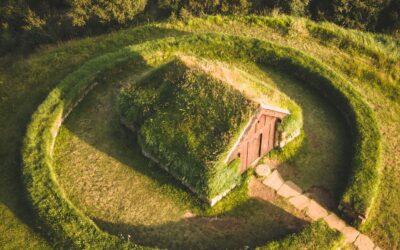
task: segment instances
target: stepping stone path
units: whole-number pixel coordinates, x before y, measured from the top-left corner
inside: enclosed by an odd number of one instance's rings
[[[308,205],[310,202],[310,198],[304,195],[298,195],[300,196],[293,197],[289,199],[289,201],[295,208],[299,210],[303,210],[308,207]]]
[[[287,198],[299,196],[302,194],[302,190],[296,185],[292,182],[291,181],[286,181],[279,189],[278,191],[278,195],[283,196],[281,197]]]
[[[276,191],[278,191],[280,187],[284,184],[284,180],[283,179],[280,175],[278,171],[274,170],[276,171],[271,172],[273,173],[267,177],[263,182],[263,184],[275,190]]]
[[[294,183],[290,181],[285,181],[277,170],[271,171],[267,165],[263,164],[256,167],[256,172],[257,176],[264,177],[262,183],[272,189],[276,191],[278,195],[284,198],[297,209],[303,211],[314,221],[321,219],[325,221],[330,228],[340,231],[344,235],[345,243],[352,244],[361,250],[378,250],[380,248],[374,244],[372,240],[367,236],[361,233],[356,229],[348,225],[334,213],[327,210],[314,200],[310,198]]]

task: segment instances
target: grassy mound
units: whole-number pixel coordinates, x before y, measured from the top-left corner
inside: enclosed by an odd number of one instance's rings
[[[66,246],[74,245],[78,247],[93,246],[96,240],[113,243],[115,239],[98,230],[91,220],[78,211],[64,196],[53,175],[51,150],[58,125],[82,94],[92,82],[100,71],[136,55],[140,51],[144,54],[164,50],[171,54],[175,50],[186,52],[191,51],[203,57],[212,58],[222,57],[226,60],[248,60],[282,69],[313,87],[337,105],[353,127],[354,151],[351,180],[343,198],[343,204],[355,212],[365,215],[376,196],[379,183],[379,168],[380,140],[379,132],[375,117],[371,109],[358,92],[361,88],[364,93],[372,93],[381,83],[384,87],[376,94],[381,100],[385,100],[384,106],[389,108],[388,103],[395,102],[398,97],[397,87],[390,83],[395,82],[398,77],[395,72],[387,85],[379,79],[379,72],[363,71],[361,67],[355,74],[366,81],[370,79],[375,85],[363,88],[353,77],[342,77],[356,66],[348,64],[342,65],[338,62],[329,62],[330,68],[307,54],[260,40],[217,35],[206,34],[160,40],[126,49],[89,61],[82,67],[65,78],[59,87],[51,93],[32,118],[26,137],[23,151],[24,179],[29,199],[44,225],[57,237],[69,242]],[[209,31],[224,29],[223,25],[215,25],[216,22],[225,22],[219,19],[206,24],[210,24]],[[368,52],[374,52],[380,60],[385,60],[386,51],[373,48]],[[387,65],[395,69],[397,64],[388,57]],[[65,75],[81,65],[83,59],[68,71],[63,71]],[[389,151],[394,154],[393,147],[387,144],[386,157]],[[358,41],[351,40],[355,45],[369,49]],[[351,46],[345,46],[344,51],[354,53]],[[182,33],[194,27],[188,25],[181,29]],[[359,52],[364,56],[371,57],[368,53]],[[52,61],[51,54],[44,61]],[[376,105],[372,98],[364,97]],[[310,54],[316,52],[306,47]],[[90,52],[91,57],[100,53]],[[205,24],[197,30],[206,29]],[[286,45],[286,41],[276,39]],[[299,48],[296,44],[289,44],[294,47]],[[114,243],[122,246],[126,243]],[[199,19],[192,22],[199,24]],[[180,23],[175,26],[178,30]],[[235,31],[240,35],[242,31]],[[265,22],[260,18],[260,23]],[[347,34],[358,35],[350,32]],[[291,27],[290,21],[287,27]],[[370,59],[374,63],[376,59]],[[355,82],[349,82],[348,78]],[[392,92],[386,91],[391,88]]]
[[[195,58],[185,57],[180,57],[161,66],[122,92],[119,103],[124,122],[138,131],[140,144],[144,153],[155,157],[160,164],[206,201],[210,200],[235,186],[240,182],[239,159],[225,164],[225,159],[242,131],[261,103],[266,103],[268,96],[262,95],[268,88],[251,89],[248,85],[243,89],[238,88],[238,83],[223,81],[228,73],[232,78],[233,73],[217,67],[203,71],[206,66],[199,65]],[[219,79],[207,73],[207,71],[224,71],[226,75],[220,75]],[[283,127],[288,124],[285,121],[295,121],[291,119],[285,119]],[[257,93],[256,99],[251,93]],[[301,125],[301,120],[296,122]],[[289,102],[286,97],[285,101]]]
[[[224,159],[245,125],[257,109],[257,105],[244,97],[239,91],[199,70],[190,68],[185,62],[178,58],[162,66],[124,91],[119,100],[119,104],[124,120],[138,130],[139,138],[139,143],[143,151],[155,157],[160,163],[205,200],[210,200],[225,191],[230,189],[240,181],[239,160],[234,161],[229,164],[224,163]]]
[[[54,165],[57,180],[70,201],[102,229],[111,234],[128,237],[137,244],[165,249],[234,249],[246,246],[255,247],[302,229],[306,223],[303,215],[280,199],[273,200],[272,203],[260,200],[249,194],[244,177],[240,185],[214,206],[210,207],[199,201],[197,196],[187,190],[184,186],[141,154],[141,149],[137,142],[137,136],[120,123],[120,117],[116,105],[120,87],[138,80],[149,68],[127,64],[109,71],[103,76],[96,79],[99,83],[87,96],[63,123],[56,140],[54,155]],[[267,78],[261,78],[267,83],[273,85]],[[297,86],[300,84],[294,81],[292,85]],[[249,190],[253,190],[251,185]]]
[[[114,65],[118,63],[115,57],[122,55],[117,53],[112,56],[104,56],[87,64],[65,79],[54,89],[40,106],[33,116],[24,141],[23,160],[24,167],[23,172],[23,180],[26,186],[29,198],[34,209],[43,222],[48,234],[64,248],[75,248],[80,249],[85,248],[108,249],[112,248],[125,249],[134,247],[129,242],[103,232],[95,225],[93,221],[80,212],[64,195],[55,178],[52,159],[52,154],[54,142],[58,132],[59,127],[63,120],[93,86],[93,81],[94,77],[98,71]]]

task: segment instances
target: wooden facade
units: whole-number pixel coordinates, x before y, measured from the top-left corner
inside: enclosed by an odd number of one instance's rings
[[[227,163],[239,157],[241,161],[240,172],[243,173],[256,162],[256,161],[269,152],[275,147],[279,145],[279,136],[277,130],[277,126],[288,113],[288,111],[276,109],[269,107],[261,106],[244,130],[233,148],[227,158]]]

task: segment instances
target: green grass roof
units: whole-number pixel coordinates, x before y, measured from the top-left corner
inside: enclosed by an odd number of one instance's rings
[[[193,67],[183,60],[177,58],[152,71],[140,80],[122,91],[119,101],[120,110],[127,123],[134,126],[137,130],[139,135],[139,141],[144,151],[153,156],[185,183],[201,195],[210,199],[234,185],[240,178],[238,163],[228,167],[223,162],[223,157],[229,150],[244,126],[258,107],[256,103],[248,99],[239,91],[230,85],[206,73],[197,67]]]

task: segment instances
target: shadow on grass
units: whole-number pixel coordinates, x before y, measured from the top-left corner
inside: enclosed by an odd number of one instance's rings
[[[136,135],[121,125],[116,110],[115,100],[120,88],[119,82],[126,80],[129,75],[139,75],[151,69],[144,60],[136,60],[108,72],[97,79],[100,83],[71,114],[63,125],[73,136],[77,136],[81,141],[88,144],[106,156],[129,167],[135,172],[148,177],[155,184],[152,190],[147,190],[147,195],[151,196],[153,192],[161,193],[169,198],[175,206],[191,211],[193,213],[182,215],[180,220],[167,215],[169,211],[164,211],[161,203],[155,208],[146,204],[139,199],[129,203],[141,208],[158,210],[163,214],[165,223],[155,223],[153,218],[149,218],[149,224],[132,222],[132,224],[126,222],[114,223],[119,218],[124,218],[119,213],[128,213],[132,210],[119,211],[117,206],[111,211],[106,211],[112,218],[102,215],[97,216],[96,209],[84,208],[92,211],[90,215],[101,228],[115,235],[131,235],[133,242],[147,246],[165,247],[176,249],[236,249],[241,247],[262,245],[268,241],[282,237],[289,233],[297,232],[308,223],[270,203],[254,198],[245,198],[225,209],[216,216],[205,217],[194,214],[204,214],[206,206],[202,203],[182,185],[171,176],[142,155],[139,147],[136,142]],[[81,153],[82,160],[78,164],[93,164],[93,170],[97,166],[89,160],[82,159],[90,156]],[[102,187],[102,183],[85,183],[85,187],[94,185],[88,189]],[[123,199],[130,198],[121,194],[118,203],[126,204]],[[67,163],[67,171],[74,171],[74,164]],[[120,187],[113,184],[112,188],[116,190],[130,188],[125,186]],[[82,194],[70,194],[79,200],[85,191],[82,188]],[[106,176],[100,180],[107,182]],[[75,185],[81,185],[77,180]],[[109,165],[111,171],[114,166]]]
[[[264,66],[260,66],[274,82],[277,88],[283,92],[296,102],[302,109],[304,121],[304,129],[305,139],[295,155],[286,162],[278,166],[282,175],[287,179],[291,179],[304,190],[311,193],[312,197],[324,206],[332,210],[336,210],[339,202],[347,184],[349,175],[351,170],[352,142],[348,126],[340,112],[335,106],[323,97],[315,90],[286,74]]]
[[[172,221],[164,224],[156,225],[134,225],[125,223],[111,222],[94,218],[93,220],[103,229],[113,234],[121,236],[125,238],[130,238],[134,243],[146,246],[171,249],[242,249],[248,247],[252,248],[266,244],[268,241],[280,239],[290,233],[296,233],[309,223],[292,215],[272,204],[255,198],[251,198],[237,206],[227,214],[223,214],[217,217],[206,217],[196,216],[184,218],[178,221]]]
[[[26,196],[24,187],[21,178],[21,149],[26,128],[32,115],[51,89],[55,87],[65,76],[78,68],[87,60],[105,53],[113,51],[124,46],[170,36],[180,36],[188,33],[172,29],[149,27],[137,33],[133,32],[120,32],[110,36],[105,35],[94,39],[85,39],[81,42],[77,41],[67,45],[45,50],[40,53],[31,55],[34,64],[30,63],[31,58],[18,61],[10,60],[5,62],[1,61],[2,69],[0,73],[3,81],[0,85],[0,90],[5,97],[0,106],[0,135],[2,139],[0,143],[0,196],[1,210],[3,220],[0,227],[0,231],[8,231],[16,238],[26,236],[24,245],[30,243],[30,238],[23,224],[44,236],[48,241],[47,233],[37,228],[42,228],[41,221],[37,222],[36,214]],[[43,73],[50,66],[52,71]]]
[[[121,218],[118,213],[129,213],[125,211],[118,211],[118,207],[112,208],[110,221],[107,216],[97,216],[96,211],[90,214],[101,228],[115,234],[131,235],[134,242],[148,246],[165,247],[177,249],[210,249],[233,248],[261,245],[266,242],[299,230],[306,222],[267,202],[252,198],[246,198],[214,217],[204,217],[191,214],[178,220],[167,215],[163,219],[168,222],[156,223],[152,222],[128,223],[126,219],[120,223],[114,223]],[[174,202],[175,206],[182,207],[198,214],[202,214],[203,205],[181,184],[142,155],[134,134],[126,129],[120,124],[115,102],[120,86],[115,83],[123,82],[133,75],[139,75],[151,69],[144,59],[139,59],[112,69],[98,77],[100,84],[77,108],[66,121],[64,125],[72,134],[99,151],[155,182],[155,188],[146,191],[149,196],[154,192],[161,192]],[[345,184],[348,139],[345,127],[336,110],[314,92],[304,88],[297,83],[275,72],[268,74],[282,91],[294,99],[304,110],[306,141],[302,146],[298,154],[288,161],[295,168],[292,173],[285,173],[303,188],[317,195],[319,190],[328,190],[321,196],[313,197],[329,208],[329,202],[319,198],[333,194],[339,198]],[[138,199],[128,204],[148,209],[164,209],[148,206]],[[125,197],[121,193],[118,203],[123,205]],[[83,161],[79,164],[93,164],[89,161]],[[114,188],[128,189],[127,186]],[[83,153],[80,157],[87,157]],[[320,186],[317,191],[312,190]],[[102,186],[101,182],[96,185]]]
[[[304,226],[306,222],[267,202],[252,198],[247,198],[215,217],[204,217],[191,214],[184,219],[168,218],[167,222],[159,223],[129,223],[125,221],[117,223],[119,216],[116,208],[113,217],[108,220],[94,213],[90,215],[100,227],[113,234],[131,235],[134,242],[148,246],[163,247],[178,249],[210,249],[233,248],[261,245],[270,240],[276,239],[289,233],[297,231]],[[272,70],[269,75],[281,90],[296,101],[303,109],[306,140],[297,154],[289,162],[291,170],[282,174],[297,183],[304,189],[311,192],[321,204],[331,209],[335,208],[347,181],[350,142],[343,119],[335,108],[316,93]],[[151,69],[143,59],[111,70],[97,80],[104,82],[92,92],[72,114],[64,125],[71,133],[103,153],[137,172],[150,178],[157,185],[153,191],[161,192],[173,200],[175,205],[187,208],[201,215],[204,207],[184,186],[143,156],[137,143],[135,134],[123,127],[119,122],[119,117],[114,103],[120,87],[114,83],[122,81],[132,74],[140,74]],[[147,207],[138,199],[134,206]]]

